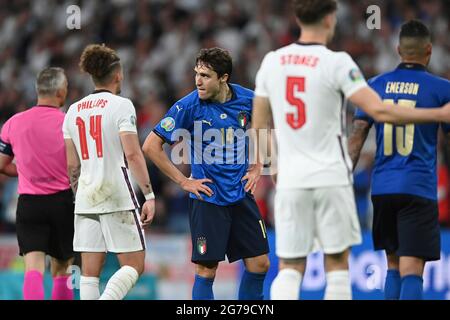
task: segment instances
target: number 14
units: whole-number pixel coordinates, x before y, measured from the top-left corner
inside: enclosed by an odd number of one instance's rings
[[[95,140],[96,144],[97,157],[102,159],[103,155],[102,136],[101,123],[102,115],[90,116],[90,127],[89,132],[91,137]],[[85,160],[89,159],[89,153],[86,134],[86,126],[84,120],[80,117],[76,117],[76,124],[78,128],[79,135],[80,141],[80,146],[82,159]]]

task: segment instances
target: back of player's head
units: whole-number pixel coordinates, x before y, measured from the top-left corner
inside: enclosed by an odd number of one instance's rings
[[[318,23],[327,15],[336,11],[337,9],[337,4],[336,0],[293,0],[293,8],[295,12],[296,16],[301,23],[305,25],[314,25]]]
[[[216,47],[214,48],[201,49],[199,53],[196,58],[196,66],[203,66],[207,67],[216,72],[219,78],[228,73],[228,80],[230,79],[232,72],[232,59],[228,51],[221,48]]]
[[[418,20],[411,20],[401,25],[399,51],[402,56],[423,56],[428,54],[427,47],[429,47],[431,43],[431,35],[429,30],[427,26]]]
[[[40,72],[37,77],[36,81],[35,86],[36,91],[39,97],[51,97],[56,95],[57,91],[65,88],[67,81],[64,70],[62,68],[52,67],[48,67]]]
[[[83,51],[81,56],[79,65],[82,71],[89,73],[92,77],[95,84],[106,85],[110,83],[114,74],[120,67],[120,59],[117,54],[114,50],[104,45],[95,44],[91,44],[86,47]]]

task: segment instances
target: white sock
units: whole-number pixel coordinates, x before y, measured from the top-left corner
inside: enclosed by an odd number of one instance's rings
[[[89,277],[81,276],[80,279],[80,300],[98,300],[100,296],[99,287],[99,278],[97,277]]]
[[[127,266],[123,266],[112,276],[108,282],[104,291],[99,300],[122,300],[135,284],[138,280],[139,276],[138,272],[133,267]]]
[[[273,281],[270,290],[270,294],[271,300],[298,300],[302,278],[302,274],[298,271],[294,269],[281,269],[276,277]]]
[[[352,300],[352,294],[349,274],[349,270],[340,270],[338,271],[332,271],[327,273],[326,276],[327,283],[325,293],[324,300]]]

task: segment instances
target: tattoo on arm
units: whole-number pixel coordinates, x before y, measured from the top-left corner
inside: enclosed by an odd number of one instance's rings
[[[81,166],[77,166],[79,167],[70,168],[69,171],[69,178],[71,187],[74,194],[76,194],[78,185],[78,178],[79,180]]]
[[[353,129],[348,141],[349,149],[348,147],[350,157],[353,163],[353,169],[355,168],[360,156],[360,153],[371,127],[367,121],[361,120],[355,120],[353,123]]]

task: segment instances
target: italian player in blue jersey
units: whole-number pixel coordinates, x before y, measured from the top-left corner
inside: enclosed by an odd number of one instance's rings
[[[372,200],[374,209],[373,238],[375,250],[386,250],[388,267],[385,285],[385,299],[423,299],[423,272],[426,261],[440,260],[440,235],[438,219],[436,160],[438,130],[440,126],[447,134],[450,130],[450,126],[436,123],[424,124],[410,124],[401,126],[376,122],[361,110],[357,110],[352,134],[349,140],[349,152],[355,166],[358,160],[361,149],[372,125],[375,125],[377,148],[372,180]],[[403,62],[394,70],[369,80],[370,85],[386,103],[395,103],[412,108],[438,107],[450,102],[450,82],[426,72],[426,68],[431,56],[432,48],[429,29],[421,21],[413,20],[404,24],[401,29],[398,51]]]
[[[229,263],[243,259],[246,268],[241,281],[239,291],[239,300],[257,300],[263,298],[263,283],[269,266],[267,237],[264,223],[252,194],[262,171],[262,165],[249,165],[248,154],[248,140],[244,136],[251,120],[253,91],[229,82],[232,71],[232,60],[228,52],[219,48],[201,49],[196,59],[195,72],[195,82],[197,89],[174,104],[166,115],[147,138],[143,147],[144,152],[162,172],[190,193],[190,223],[192,242],[192,260],[196,265],[196,274],[192,294],[192,299],[213,300],[214,296],[212,287],[218,265],[227,256]],[[175,166],[163,150],[164,143],[175,144],[181,136],[188,140],[191,165],[191,178],[186,177]]]

